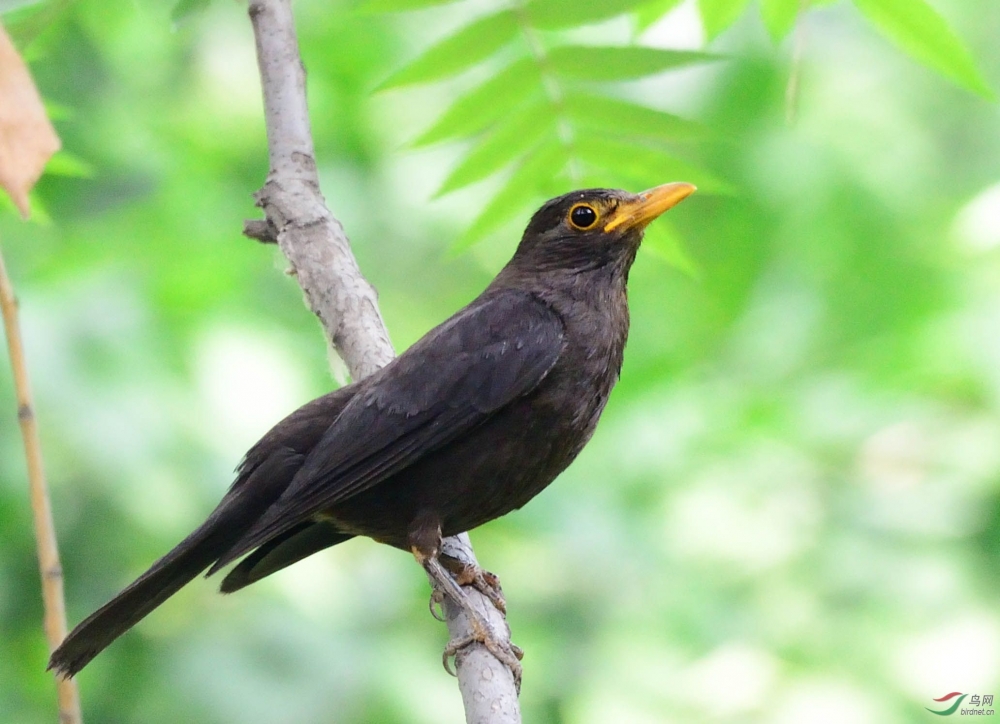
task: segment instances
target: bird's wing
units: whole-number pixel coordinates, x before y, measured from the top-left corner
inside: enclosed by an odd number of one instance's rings
[[[344,500],[367,489],[476,426],[503,406],[534,389],[552,368],[563,350],[564,327],[560,317],[538,298],[525,292],[502,292],[471,305],[435,329],[382,370],[360,384],[356,394],[317,443],[287,489],[248,532],[218,562],[209,573]]]

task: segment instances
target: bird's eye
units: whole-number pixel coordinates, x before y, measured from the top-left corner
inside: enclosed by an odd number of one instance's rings
[[[575,228],[581,230],[588,230],[596,224],[598,217],[597,211],[591,206],[587,204],[577,204],[569,211],[569,218],[570,224]]]

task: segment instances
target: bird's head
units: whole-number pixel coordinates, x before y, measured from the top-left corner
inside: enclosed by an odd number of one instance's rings
[[[661,185],[638,194],[609,189],[590,189],[575,191],[548,201],[534,214],[525,231],[514,259],[537,268],[563,268],[574,271],[603,266],[616,262],[623,262],[626,272],[641,241],[646,226],[657,217],[693,193],[697,188],[689,183],[678,182]]]

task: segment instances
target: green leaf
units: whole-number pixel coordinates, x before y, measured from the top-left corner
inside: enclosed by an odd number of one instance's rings
[[[31,62],[30,54],[28,48],[42,33],[59,20],[63,13],[68,11],[75,0],[48,0],[48,2],[26,5],[11,11],[11,15],[4,18],[6,29],[27,62]]]
[[[620,136],[634,136],[658,139],[692,139],[704,137],[706,133],[705,127],[700,124],[686,120],[668,113],[625,101],[591,94],[571,93],[566,97],[566,106],[569,117],[578,124],[609,131]]]
[[[442,184],[435,196],[439,196],[466,186],[482,179],[507,165],[529,149],[536,145],[540,139],[554,127],[555,119],[550,104],[536,103],[511,116],[504,119],[459,163]]]
[[[625,13],[647,0],[530,0],[524,8],[532,25],[545,29],[556,29],[580,26],[609,19]]]
[[[58,151],[49,160],[45,168],[45,174],[48,175],[68,177],[89,178],[93,176],[94,172],[92,166],[82,159],[66,151]]]
[[[525,160],[511,175],[505,184],[451,247],[448,252],[455,254],[462,252],[515,218],[532,202],[545,194],[547,182],[568,162],[567,148],[556,142],[543,145],[528,155]]]
[[[748,4],[749,0],[698,0],[698,6],[706,33],[709,39],[713,39],[737,20],[741,15]]]
[[[455,102],[432,126],[413,142],[413,146],[427,145],[445,140],[470,136],[483,130],[497,119],[540,91],[540,78],[537,64],[533,60],[525,58],[515,62]]]
[[[211,0],[178,0],[171,11],[170,18],[173,23],[178,24],[196,14],[203,11],[209,7]]]
[[[965,88],[982,96],[992,99],[994,94],[979,72],[968,49],[942,16],[924,0],[854,0],[855,6],[884,34],[913,57],[940,72]]]
[[[633,179],[644,188],[675,181],[683,181],[695,184],[702,193],[714,193],[721,194],[732,193],[732,189],[707,170],[672,156],[659,149],[638,143],[610,139],[606,136],[597,136],[589,134],[579,134],[574,145],[580,156],[586,162]]]
[[[549,53],[550,63],[556,72],[567,77],[593,81],[610,81],[636,79],[671,69],[702,62],[718,60],[719,56],[699,52],[671,50],[637,46],[589,46],[567,45],[554,48]]]
[[[778,41],[785,37],[792,28],[802,5],[800,0],[761,0],[761,11],[765,26],[774,40]]]
[[[515,15],[510,11],[504,11],[475,21],[427,50],[413,61],[389,77],[378,88],[384,89],[418,83],[425,83],[445,77],[466,69],[487,58],[512,40],[519,30]]]
[[[641,6],[634,13],[637,29],[640,33],[648,28],[676,7],[681,4],[682,0],[656,0]]]
[[[423,9],[455,2],[455,0],[363,0],[358,7],[358,11],[363,12],[377,13],[384,12],[402,12]]]
[[[697,264],[688,254],[679,235],[667,219],[661,217],[650,224],[646,229],[640,250],[655,256],[695,278],[700,277],[700,270]]]

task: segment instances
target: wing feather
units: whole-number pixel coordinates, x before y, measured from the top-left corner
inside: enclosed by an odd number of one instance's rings
[[[360,383],[357,393],[321,437],[286,490],[256,523],[216,564],[210,573],[342,501],[372,487],[478,425],[506,405],[536,388],[555,364],[563,349],[564,326],[558,315],[539,299],[525,292],[505,291],[479,300],[431,332],[386,367]]]

